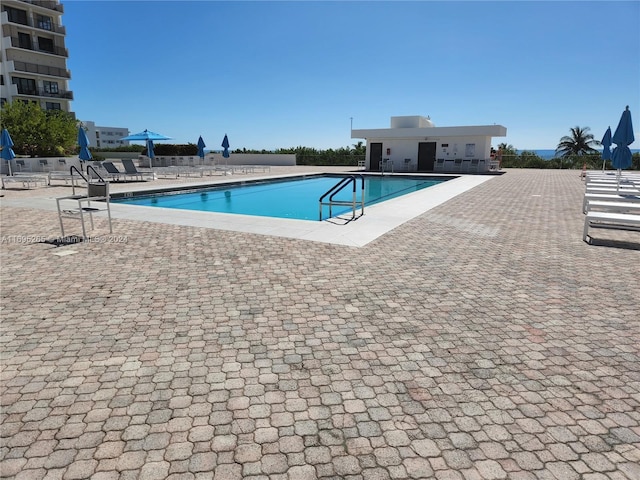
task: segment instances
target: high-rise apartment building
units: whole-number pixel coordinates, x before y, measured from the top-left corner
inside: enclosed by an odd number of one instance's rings
[[[73,95],[69,88],[70,72],[67,68],[68,51],[65,47],[65,27],[60,24],[64,9],[60,1],[14,0],[2,0],[0,15],[1,36],[0,79],[0,103],[18,101],[35,102],[48,111],[57,109],[70,112]]]

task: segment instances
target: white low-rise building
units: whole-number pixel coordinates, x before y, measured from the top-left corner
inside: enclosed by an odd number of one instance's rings
[[[497,161],[491,157],[492,137],[505,137],[507,133],[506,127],[499,125],[436,127],[430,118],[421,116],[391,116],[390,128],[368,129],[355,129],[351,131],[351,138],[366,139],[366,153],[365,168],[370,171],[419,172],[454,172],[465,173],[486,172],[497,167]]]
[[[86,129],[87,136],[91,147],[102,148],[115,148],[130,145],[130,142],[125,140],[120,140],[120,139],[129,135],[129,129],[122,127],[112,127],[96,126],[94,121],[83,121],[82,124]]]

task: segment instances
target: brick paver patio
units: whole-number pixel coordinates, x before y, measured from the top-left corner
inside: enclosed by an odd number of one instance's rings
[[[600,245],[590,246],[582,241],[581,197],[585,187],[576,171],[511,170],[422,215],[361,248],[267,236],[116,219],[112,239],[57,248],[43,243],[24,244],[27,238],[60,236],[56,213],[3,205],[1,212],[2,348],[0,476],[19,479],[288,479],[476,479],[639,480],[640,471],[640,233],[594,230]],[[67,195],[68,186],[4,192],[6,199]],[[78,253],[64,256],[52,255],[70,250]]]

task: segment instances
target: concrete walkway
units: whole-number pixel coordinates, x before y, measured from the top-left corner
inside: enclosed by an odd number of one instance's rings
[[[510,170],[444,202],[361,247],[195,226],[116,218],[111,236],[100,219],[93,241],[58,248],[36,241],[61,235],[56,212],[27,206],[70,193],[69,186],[5,191],[1,202],[1,280],[0,477],[22,479],[340,479],[531,479],[638,480],[640,471],[640,233],[595,229],[596,246],[582,242],[582,182],[577,171]]]

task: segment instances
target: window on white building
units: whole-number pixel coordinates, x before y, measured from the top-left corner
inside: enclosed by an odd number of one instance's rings
[[[5,6],[3,10],[7,11],[9,21],[14,23],[18,23],[24,25],[28,25],[27,18],[27,11]]]
[[[58,83],[56,82],[48,81],[44,81],[43,84],[44,92],[50,94],[58,94],[59,92]]]
[[[18,32],[18,46],[21,48],[28,49],[32,49],[32,45],[31,38],[30,34],[22,32]]]
[[[53,39],[42,37],[38,37],[38,45],[40,50],[46,52],[53,53],[55,52]]]
[[[18,93],[28,95],[36,95],[36,84],[34,79],[31,79],[19,77],[12,77],[12,83],[17,85]]]
[[[53,30],[52,23],[52,18],[47,16],[41,15],[37,15],[37,22],[38,28],[51,31]]]

